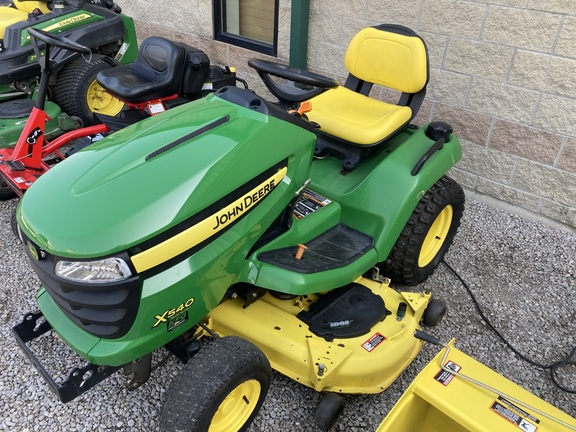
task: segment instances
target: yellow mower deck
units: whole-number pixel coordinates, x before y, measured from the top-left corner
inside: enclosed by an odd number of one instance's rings
[[[453,347],[451,341],[446,366],[459,370],[460,373],[481,383],[482,385],[472,382],[463,377],[451,374],[441,368],[444,351],[438,354],[423,370],[416,378],[393,408],[376,432],[470,432],[566,432],[576,430],[576,419],[573,418]],[[498,390],[499,394],[482,386],[483,385]]]
[[[346,393],[377,393],[386,389],[410,363],[422,348],[422,342],[413,337],[414,330],[419,329],[419,323],[430,298],[429,293],[399,293],[384,283],[361,278],[355,282],[367,287],[375,294],[383,298],[386,306],[392,313],[374,326],[367,334],[357,337],[328,341],[312,333],[304,322],[297,318],[297,314],[316,301],[317,296],[301,296],[288,300],[281,300],[268,294],[244,309],[242,299],[229,300],[221,304],[209,314],[209,327],[221,336],[236,335],[252,342],[265,353],[274,369],[302,384],[316,390]],[[398,305],[402,302],[407,304],[406,312],[402,319],[397,318]]]

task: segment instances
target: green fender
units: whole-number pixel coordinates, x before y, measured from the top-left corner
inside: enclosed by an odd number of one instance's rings
[[[410,129],[397,137],[384,149],[362,163],[353,171],[343,174],[341,170],[341,160],[331,156],[314,160],[312,164],[310,189],[330,199],[332,203],[304,218],[293,222],[291,229],[283,235],[270,242],[251,256],[251,265],[242,276],[243,281],[276,291],[297,295],[303,295],[337,288],[353,281],[379,262],[385,261],[405,225],[421,198],[461,157],[460,141],[454,135],[438,150],[432,154],[416,175],[412,175],[413,169],[423,155],[435,144],[434,140],[427,138],[424,127],[420,129]],[[361,257],[345,265],[320,272],[304,274],[258,260],[258,254],[262,251],[294,246],[301,243],[305,244],[338,223],[343,223],[372,237],[375,245]]]
[[[138,51],[138,44],[134,22],[132,18],[125,15],[121,15],[125,28],[124,40],[123,45],[117,54],[115,58],[123,64],[131,64],[136,59]]]
[[[412,175],[411,171],[420,159],[436,142],[425,135],[426,125],[417,129],[411,129],[395,138],[390,145],[375,156],[361,164],[354,170],[344,175],[340,172],[340,161],[333,158],[327,158],[314,161],[311,172],[311,188],[316,191],[338,202],[342,208],[341,222],[373,237],[378,262],[384,262],[421,197],[461,158],[461,146],[457,137],[453,134],[442,148],[434,153],[423,166],[417,175]]]

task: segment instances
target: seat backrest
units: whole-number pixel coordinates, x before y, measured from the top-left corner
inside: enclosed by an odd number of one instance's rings
[[[23,11],[18,10],[10,7],[0,6],[0,39],[3,39],[7,27],[11,25],[21,21],[25,21],[28,17],[28,13]]]
[[[156,81],[170,82],[179,87],[180,80],[175,78],[181,76],[185,53],[182,46],[165,38],[157,37],[149,37],[143,41],[140,46],[137,58],[134,64],[135,68],[148,79]]]
[[[38,9],[44,13],[49,13],[50,11],[46,2],[38,1],[30,1],[14,0],[14,4],[17,9],[25,12],[30,13],[37,9]]]
[[[411,29],[398,25],[383,24],[379,26],[366,28],[357,33],[349,44],[344,60],[346,68],[352,76],[346,81],[346,87],[365,93],[360,88],[364,82],[376,84],[408,94],[414,94],[424,90],[428,81],[429,71],[427,49],[423,40]]]

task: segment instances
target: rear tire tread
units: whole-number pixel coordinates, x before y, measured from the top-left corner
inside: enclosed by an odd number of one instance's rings
[[[100,54],[93,54],[90,63],[86,62],[83,57],[79,57],[73,60],[62,68],[58,75],[57,81],[53,88],[54,100],[67,115],[79,117],[85,126],[90,126],[96,123],[93,113],[90,109],[86,99],[89,86],[95,81],[98,72],[114,67],[106,57]]]
[[[464,209],[465,196],[461,186],[449,177],[443,176],[423,195],[413,212],[392,249],[387,259],[379,265],[383,274],[396,283],[406,285],[417,285],[427,279],[433,272],[441,261],[451,244],[459,226]],[[418,259],[425,237],[436,218],[447,205],[451,205],[453,209],[453,217],[449,232],[441,248],[429,264],[422,268],[418,266]]]

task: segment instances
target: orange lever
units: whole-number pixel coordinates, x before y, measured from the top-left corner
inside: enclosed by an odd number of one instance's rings
[[[299,243],[297,251],[295,255],[295,259],[299,260],[302,259],[304,252],[307,248],[305,245]]]
[[[293,114],[297,113],[301,115],[312,110],[312,103],[309,101],[305,101],[300,103],[297,109],[287,111],[291,114]]]

